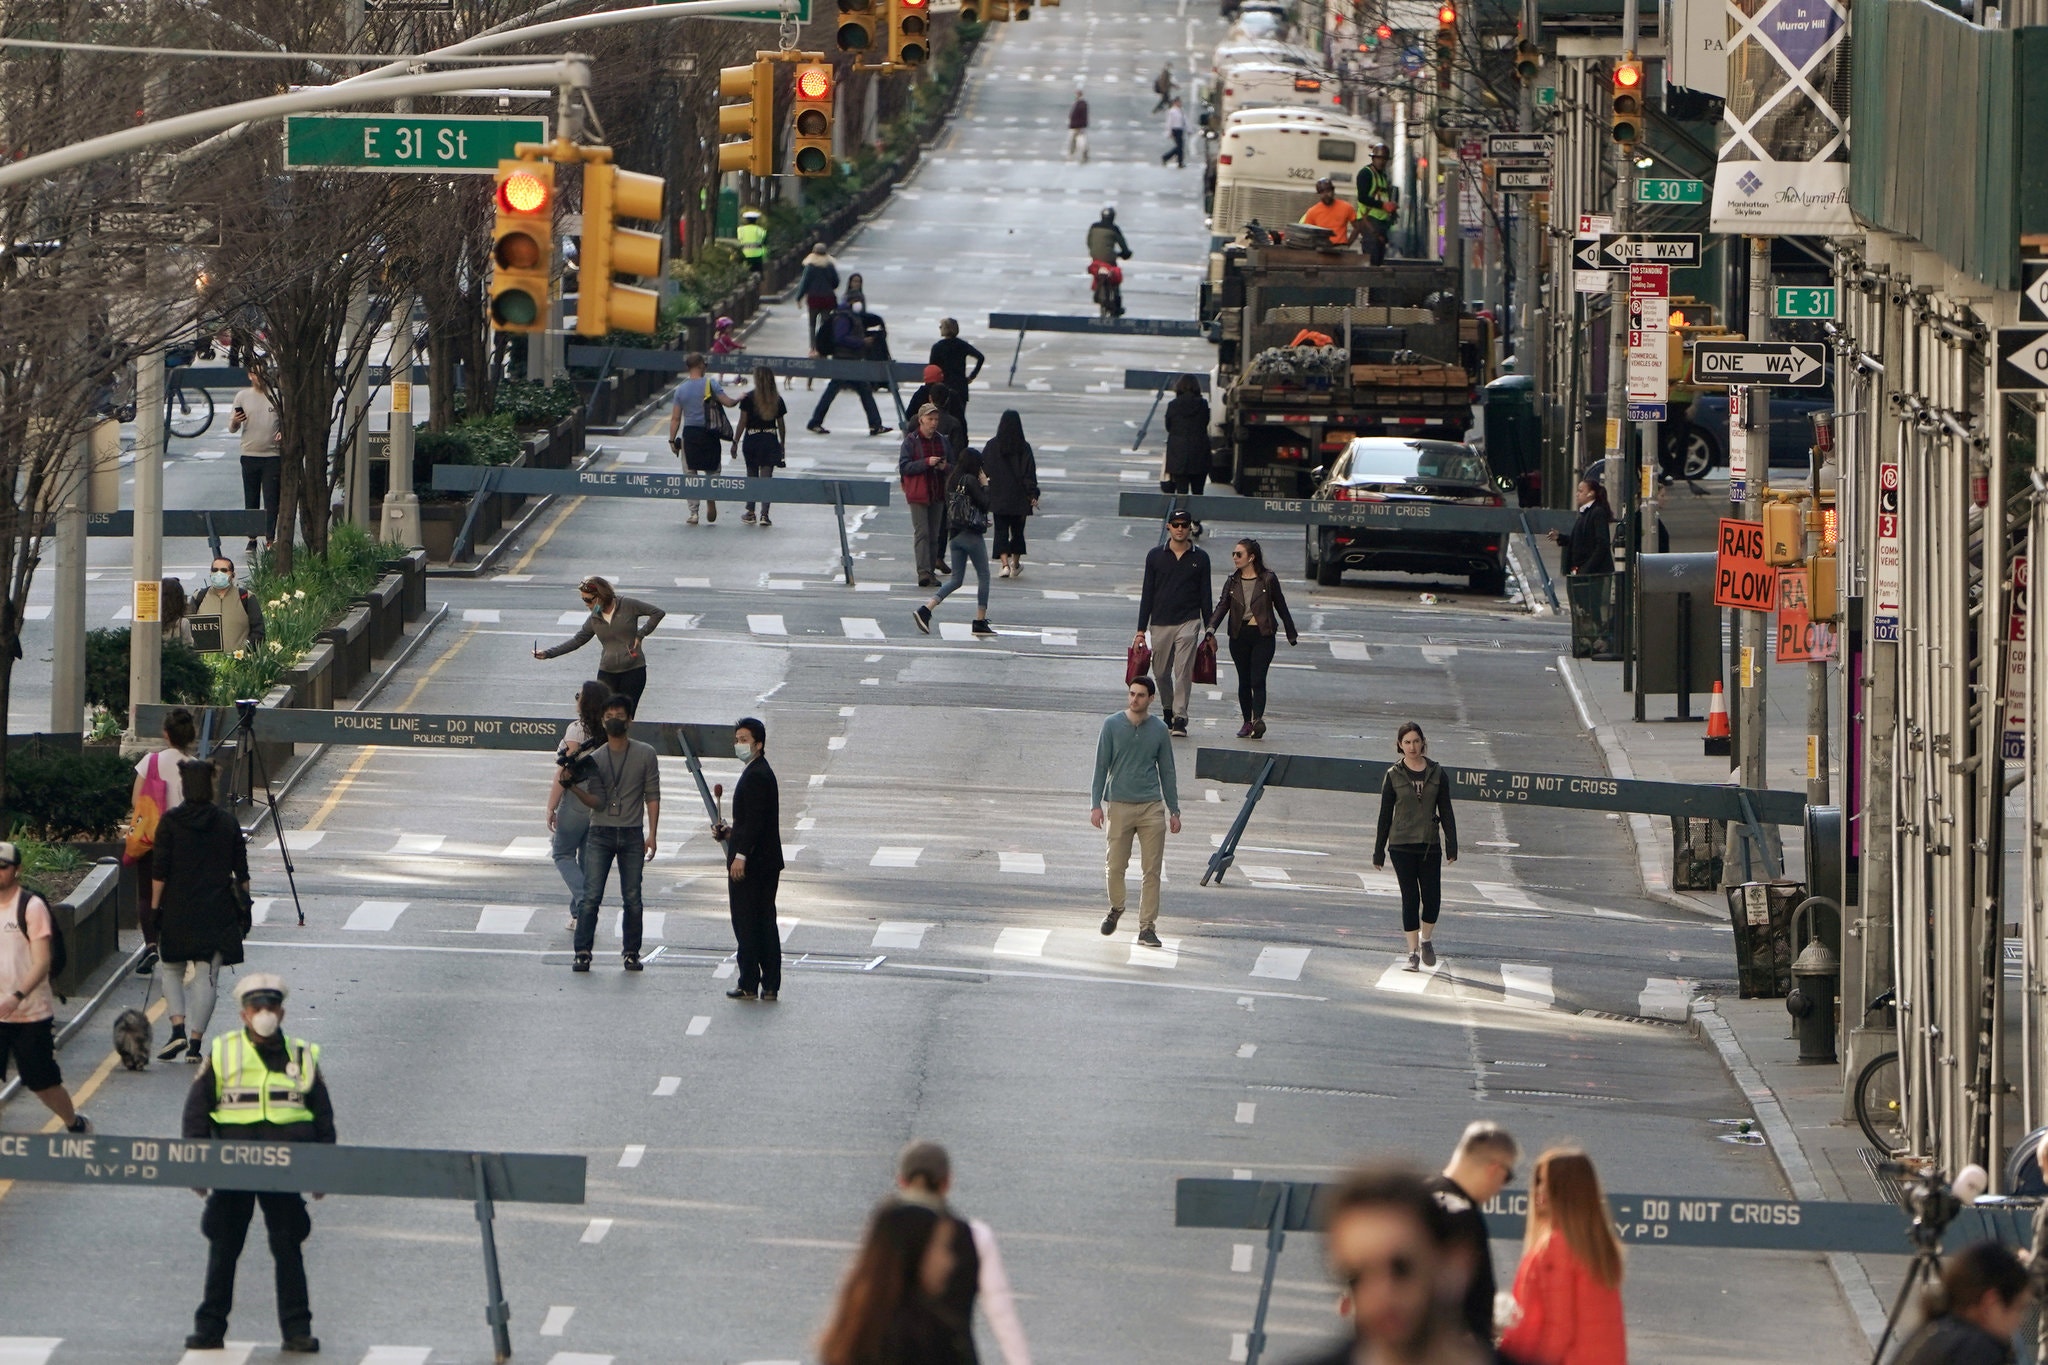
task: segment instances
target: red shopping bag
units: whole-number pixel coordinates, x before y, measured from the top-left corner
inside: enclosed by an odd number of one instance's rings
[[[1127,686],[1149,671],[1152,657],[1152,652],[1148,644],[1140,641],[1130,645],[1127,656],[1126,682]]]
[[[1193,666],[1192,681],[1197,684],[1216,684],[1218,677],[1218,667],[1217,646],[1213,635],[1206,634],[1196,648]]]

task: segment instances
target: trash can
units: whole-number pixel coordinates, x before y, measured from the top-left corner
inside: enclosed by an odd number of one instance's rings
[[[1571,616],[1573,658],[1613,661],[1620,658],[1614,638],[1616,597],[1621,577],[1615,574],[1575,574],[1565,577]]]
[[[1542,506],[1542,433],[1537,411],[1533,377],[1525,375],[1506,375],[1485,386],[1483,393],[1483,430],[1486,453],[1492,472],[1515,488],[1520,507]]]
[[[1728,893],[1740,998],[1785,998],[1792,988],[1792,917],[1794,909],[1807,897],[1804,883],[1782,881],[1769,883],[1751,882],[1728,887]]]
[[[1721,821],[1703,817],[1671,816],[1674,838],[1673,885],[1676,890],[1713,890],[1722,885],[1724,872],[1725,846],[1725,825]]]

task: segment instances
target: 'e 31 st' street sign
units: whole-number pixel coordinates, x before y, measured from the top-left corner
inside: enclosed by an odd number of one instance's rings
[[[500,160],[514,157],[516,144],[545,142],[549,136],[546,118],[445,115],[416,116],[391,114],[351,115],[317,114],[289,116],[285,121],[285,165],[287,169],[333,169],[396,173],[457,173],[494,174]]]
[[[1816,287],[1798,287],[1780,286],[1775,288],[1772,316],[1779,319],[1814,319],[1831,320],[1837,317],[1837,292],[1834,286]]]

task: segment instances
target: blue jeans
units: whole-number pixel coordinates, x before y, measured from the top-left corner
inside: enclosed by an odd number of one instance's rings
[[[642,886],[644,867],[644,834],[640,825],[626,827],[591,825],[583,843],[581,870],[586,884],[578,910],[573,949],[581,956],[592,952],[596,931],[598,909],[614,859],[618,866],[623,907],[623,953],[638,956],[642,937]]]
[[[570,894],[569,911],[572,917],[578,913],[586,884],[582,866],[582,850],[590,824],[589,809],[572,795],[565,794],[557,806],[556,827],[551,839],[551,856]]]
[[[977,603],[980,613],[985,615],[989,599],[990,573],[985,538],[982,532],[961,532],[954,535],[950,543],[951,578],[936,591],[935,600],[940,602],[963,585],[968,565],[972,563],[978,575]]]

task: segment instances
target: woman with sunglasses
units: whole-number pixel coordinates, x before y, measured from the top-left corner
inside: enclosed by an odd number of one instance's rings
[[[1279,576],[1266,567],[1258,540],[1241,538],[1230,551],[1234,572],[1229,576],[1206,628],[1212,641],[1219,624],[1230,622],[1229,649],[1238,680],[1238,697],[1243,721],[1237,737],[1260,739],[1266,735],[1267,678],[1276,650],[1276,635],[1282,624],[1290,647],[1298,645],[1298,633],[1286,603]]]
[[[614,693],[628,696],[636,711],[646,684],[646,661],[640,643],[665,617],[665,611],[647,602],[618,595],[604,577],[590,576],[579,583],[579,595],[590,616],[570,640],[532,653],[536,659],[549,659],[575,651],[594,638],[599,641],[602,653],[597,679]]]
[[[1587,1154],[1575,1148],[1552,1148],[1538,1157],[1531,1180],[1531,1199],[1522,1260],[1515,1277],[1513,1297],[1520,1316],[1499,1341],[1502,1353],[1535,1365],[1627,1365],[1626,1334],[1620,1288],[1623,1277],[1623,1254],[1600,1182]]]

